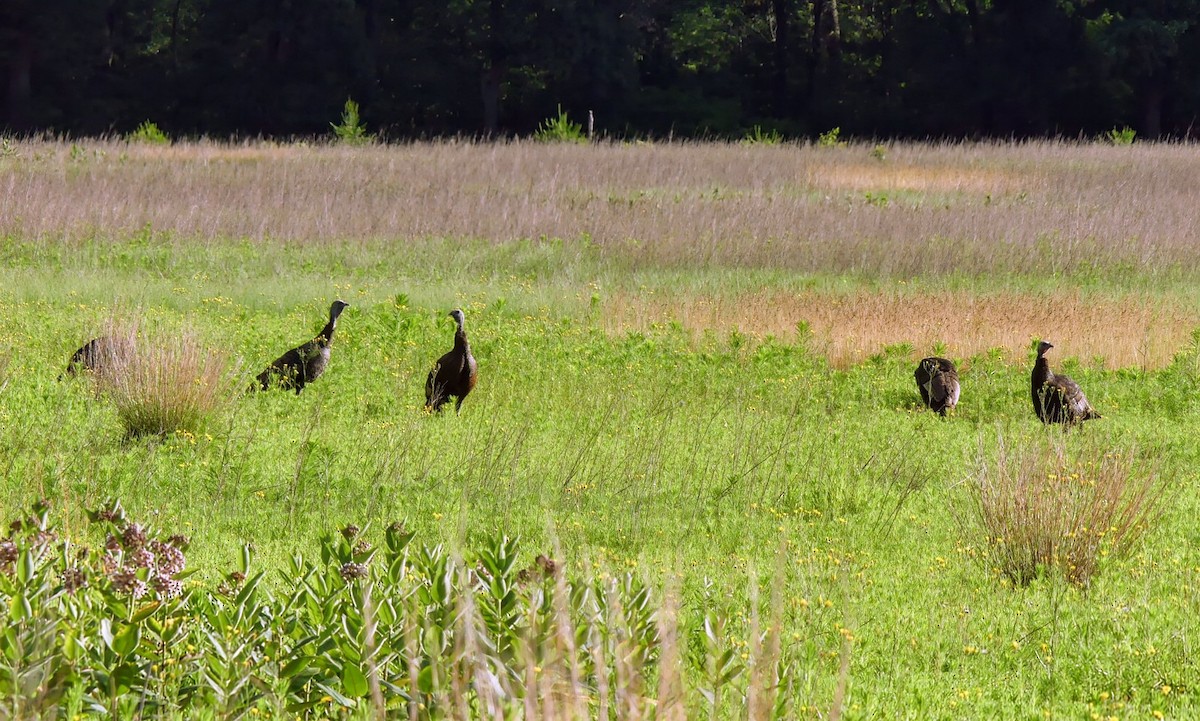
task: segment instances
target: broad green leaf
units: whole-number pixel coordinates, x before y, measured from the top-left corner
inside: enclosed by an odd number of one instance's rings
[[[279,672],[280,677],[285,678],[289,678],[304,670],[312,662],[312,657],[308,656],[301,656],[285,664]]]
[[[32,616],[32,610],[29,602],[23,590],[13,597],[10,602],[10,618],[15,622],[19,622]]]
[[[120,657],[126,657],[133,653],[140,641],[141,630],[140,625],[132,623],[125,626],[125,628],[116,635],[113,641],[112,648]]]
[[[347,663],[343,669],[342,678],[343,689],[346,695],[351,698],[360,698],[366,696],[369,689],[367,679],[356,664]]]
[[[131,619],[132,623],[139,623],[154,613],[162,604],[156,600],[143,606],[137,611]]]
[[[111,619],[105,618],[100,620],[100,631],[101,637],[104,642],[106,647],[112,650],[113,646],[114,638],[112,630],[112,623]]]
[[[36,565],[34,561],[32,552],[28,549],[21,552],[17,565],[17,577],[22,585],[28,585],[35,574],[36,570]]]
[[[418,690],[425,694],[429,694],[433,692],[433,682],[432,667],[424,665],[418,673],[417,682]]]

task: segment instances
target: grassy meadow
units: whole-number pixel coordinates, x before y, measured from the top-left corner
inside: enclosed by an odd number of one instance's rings
[[[320,537],[353,522],[375,534],[399,520],[422,542],[466,553],[501,535],[519,537],[523,566],[542,553],[564,562],[569,576],[629,574],[643,580],[679,627],[659,645],[683,666],[679,708],[687,717],[897,719],[1193,718],[1200,713],[1200,500],[1200,229],[1194,212],[1200,153],[1196,145],[1027,143],[815,146],[661,143],[575,145],[440,143],[357,148],[200,142],[146,147],[112,139],[7,143],[0,159],[0,499],[6,523],[42,497],[64,536],[95,544],[85,512],[115,498],[141,523],[190,537],[188,584],[199,591],[215,586],[251,546],[257,568],[283,570],[294,553],[314,554]],[[226,362],[231,391],[201,427],[160,438],[127,438],[112,402],[86,378],[57,380],[73,350],[114,322],[163,339],[191,333]],[[999,534],[984,523],[979,494],[1024,470],[1074,469],[1068,496],[1030,495],[1027,503],[1116,507],[1133,496],[1158,501],[1144,516],[1116,521],[1094,545],[1096,567],[1081,585],[1057,567],[1040,567],[1028,587],[1014,582],[1000,561],[1032,520]],[[352,303],[338,323],[329,370],[301,394],[240,392],[270,360],[320,331],[335,297]],[[1069,432],[1041,426],[1030,408],[1031,342],[1052,340],[1051,367],[1076,379],[1103,418]],[[459,415],[424,411],[425,374],[453,340],[452,307],[462,307],[481,378]],[[945,420],[922,408],[912,375],[917,359],[934,353],[959,362],[963,399]],[[728,645],[736,674],[723,701],[702,694],[707,644]],[[755,707],[765,655],[788,670],[787,703]],[[612,710],[620,718],[671,716],[650,701]],[[645,698],[667,698],[661,679],[649,681]],[[1060,536],[1096,531],[1069,519]],[[1071,460],[1064,466],[1038,465],[1057,452]],[[1131,531],[1126,548],[1113,540],[1123,522]],[[1097,481],[1112,497],[1089,496]]]

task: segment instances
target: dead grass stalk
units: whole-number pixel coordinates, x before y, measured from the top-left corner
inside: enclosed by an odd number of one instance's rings
[[[203,423],[230,401],[233,394],[233,385],[228,363],[224,355],[208,348],[194,332],[185,330],[169,338],[152,338],[142,332],[138,323],[124,325],[112,324],[104,335],[110,342],[104,344],[105,355],[95,371],[100,390],[114,402],[119,417],[129,436],[165,435],[179,431],[193,433],[202,427]]]
[[[1146,466],[1134,449],[1110,449],[1091,439],[1070,445],[1063,436],[1034,440],[1016,449],[1002,437],[994,458],[982,459],[970,487],[972,518],[966,519],[968,532],[983,541],[989,563],[1014,585],[1025,586],[1041,573],[1055,569],[1074,585],[1087,586],[1105,557],[1120,557],[1128,553],[1157,517],[1164,488],[1155,466]]]

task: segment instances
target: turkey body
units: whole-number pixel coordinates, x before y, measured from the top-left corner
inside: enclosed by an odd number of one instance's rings
[[[915,370],[914,375],[921,397],[926,406],[944,416],[955,408],[959,399],[960,387],[956,366],[952,361],[939,357],[929,357],[921,360]]]
[[[64,374],[74,376],[81,372],[88,371],[96,371],[104,362],[105,357],[110,354],[112,339],[106,336],[101,336],[90,340],[85,343],[70,357]]]
[[[1079,385],[1068,376],[1052,373],[1044,354],[1054,345],[1042,340],[1038,347],[1038,354],[1031,375],[1031,397],[1035,413],[1042,422],[1047,424],[1056,423],[1070,425],[1102,417],[1091,406]]]
[[[88,341],[72,354],[65,370],[57,379],[61,380],[64,376],[75,376],[82,372],[98,373],[107,369],[111,369],[119,355],[127,357],[132,350],[132,343],[129,339],[110,336],[99,336]]]
[[[460,411],[463,401],[475,386],[477,379],[477,363],[471,351],[464,328],[465,316],[461,310],[455,309],[448,314],[456,321],[457,327],[454,339],[454,347],[438,359],[428,375],[425,389],[426,407],[435,412],[440,412],[441,408],[452,397],[456,399],[455,408],[456,412]]]
[[[331,344],[336,327],[338,317],[349,304],[336,299],[331,306],[329,320],[320,333],[313,339],[287,351],[268,366],[256,379],[256,386],[264,390],[276,386],[294,391],[298,395],[306,385],[321,376],[328,365],[331,355]]]

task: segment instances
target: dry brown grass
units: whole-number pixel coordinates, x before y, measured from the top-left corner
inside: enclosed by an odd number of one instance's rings
[[[451,695],[436,700],[447,718],[516,718],[528,721],[581,721],[588,718],[610,721],[683,721],[689,718],[742,718],[751,721],[805,717],[806,710],[796,713],[800,701],[833,706],[826,712],[813,705],[810,714],[835,719],[840,716],[850,675],[850,643],[843,632],[836,676],[827,665],[802,666],[784,651],[785,582],[788,554],[781,549],[776,575],[772,579],[768,622],[760,624],[757,581],[751,579],[751,624],[728,645],[699,651],[689,637],[699,630],[684,625],[678,592],[669,587],[659,599],[648,626],[622,605],[621,580],[611,577],[584,593],[570,587],[561,571],[532,594],[530,606],[524,611],[523,628],[510,655],[497,653],[486,631],[477,596],[487,589],[465,582],[454,620],[454,648],[449,670]],[[801,680],[828,673],[835,688],[828,701],[796,696]],[[727,675],[720,682],[721,694],[705,688],[708,681],[695,672],[714,665]],[[737,654],[735,649],[749,649],[749,653]],[[571,599],[583,601],[573,609]]]
[[[893,345],[910,344],[914,358],[935,350],[960,359],[1000,348],[1009,361],[1025,362],[1032,337],[1071,340],[1064,353],[1087,360],[1101,358],[1110,367],[1162,368],[1190,342],[1192,330],[1200,326],[1200,314],[1192,307],[1159,298],[1131,294],[1119,298],[1072,292],[1032,293],[1011,292],[981,293],[962,291],[924,292],[884,292],[859,289],[850,293],[758,291],[734,296],[682,295],[664,298],[661,292],[646,295],[616,294],[606,303],[604,326],[613,333],[647,329],[659,323],[677,322],[694,334],[705,330],[736,331],[755,337],[771,336],[790,341],[798,340],[798,325],[806,324],[813,349],[827,357],[835,367],[845,367]]]
[[[1070,582],[1086,587],[1095,573],[1102,558],[1127,554],[1156,517],[1164,488],[1154,467],[1137,458],[1136,452],[1109,450],[1090,440],[1071,452],[1062,436],[1030,442],[1019,449],[1013,449],[1001,438],[995,459],[984,460],[971,483],[971,519],[965,520],[968,537],[983,535],[990,565],[1015,585],[1027,585],[1041,572],[1057,569]]]
[[[104,334],[114,341],[109,347],[114,349],[97,369],[96,380],[99,388],[115,404],[118,415],[129,437],[197,431],[207,419],[232,400],[233,382],[225,356],[206,348],[196,334],[184,331],[169,338],[151,338],[141,332],[137,323],[123,324],[111,323]]]
[[[885,160],[875,160],[868,146],[837,148],[678,143],[577,145],[447,142],[353,148],[303,145],[195,143],[158,147],[97,140],[77,144],[36,141],[15,142],[15,156],[0,158],[0,234],[23,238],[123,237],[148,225],[189,239],[242,238],[324,243],[357,239],[398,240],[436,236],[483,238],[496,242],[545,236],[573,239],[587,234],[603,254],[635,264],[717,264],[834,272],[857,271],[904,276],[916,274],[1062,271],[1095,264],[1122,264],[1149,270],[1195,267],[1200,260],[1200,225],[1196,224],[1194,188],[1200,185],[1200,146],[1140,144],[1130,147],[1039,142],[1018,144],[898,144],[888,148]]]

